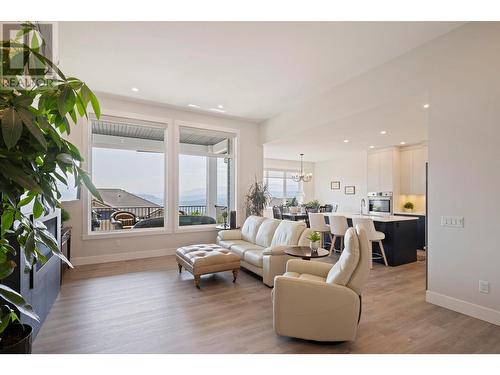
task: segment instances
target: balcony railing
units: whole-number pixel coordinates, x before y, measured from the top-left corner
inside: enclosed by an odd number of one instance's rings
[[[134,225],[141,221],[149,219],[164,218],[164,207],[92,207],[92,220],[91,225],[92,231],[109,231],[127,229],[132,229]],[[180,215],[193,216],[207,216],[207,207],[204,205],[181,205],[178,209]],[[159,227],[163,226],[162,220],[151,220],[153,227]],[[215,215],[220,216],[218,208]],[[120,217],[116,217],[119,213],[123,213]]]
[[[181,205],[183,206],[179,206],[179,212],[180,214],[189,215],[200,215],[202,216],[206,214],[206,208],[208,208],[204,205]]]

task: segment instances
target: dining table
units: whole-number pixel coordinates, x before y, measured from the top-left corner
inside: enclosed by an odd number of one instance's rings
[[[306,213],[282,213],[282,218],[286,220],[298,221],[303,220],[307,220],[308,218],[308,214]]]

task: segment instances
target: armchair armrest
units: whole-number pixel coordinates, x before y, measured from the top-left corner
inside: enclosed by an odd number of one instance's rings
[[[264,249],[263,254],[264,255],[286,255],[284,251],[287,248],[291,246],[278,245],[280,246],[267,247],[269,248]]]
[[[310,274],[325,278],[326,278],[330,270],[333,266],[332,264],[314,261],[301,260],[297,259],[292,259],[287,262],[286,272],[293,272]]]
[[[226,230],[220,231],[219,230],[218,235],[221,240],[241,240],[242,238],[241,231],[239,230],[234,229],[232,230]]]

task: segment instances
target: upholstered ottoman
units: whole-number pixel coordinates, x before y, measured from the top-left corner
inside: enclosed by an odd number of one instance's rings
[[[200,288],[200,275],[225,271],[233,271],[233,281],[235,283],[240,266],[240,257],[237,255],[215,244],[198,244],[189,246],[181,247],[176,250],[176,258],[179,268],[179,273],[182,272],[182,267],[183,267],[194,275],[195,284],[198,289]]]

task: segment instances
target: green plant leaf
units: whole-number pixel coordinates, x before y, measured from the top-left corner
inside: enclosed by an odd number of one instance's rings
[[[58,257],[69,266],[73,268],[72,264],[70,262],[64,255],[60,250],[57,244],[56,240],[50,233],[45,230],[39,229],[37,229],[36,232],[38,236],[41,241],[39,241],[50,248],[52,253],[56,256]]]
[[[38,126],[34,123],[35,115],[29,111],[23,108],[18,108],[17,111],[24,124],[28,130],[46,150],[47,148],[47,143],[45,139],[45,136]]]
[[[57,160],[65,164],[72,165],[73,163],[73,158],[70,154],[64,153],[60,153],[62,154],[58,154],[56,158]]]
[[[14,108],[7,108],[4,112],[2,119],[2,133],[6,147],[9,149],[15,146],[21,136],[22,132],[22,123],[21,119],[18,115]]]
[[[90,91],[90,101],[94,112],[97,118],[100,118],[101,112],[99,103],[97,98],[92,91],[91,93]]]
[[[0,263],[0,280],[4,279],[10,275],[12,273],[16,266],[16,264],[14,261],[8,260],[8,261]]]
[[[33,310],[32,306],[26,302],[22,296],[18,293],[12,289],[0,283],[0,295],[3,299],[12,304],[22,313],[38,321],[39,321],[39,317]]]
[[[14,211],[10,210],[5,210],[7,211],[4,211],[1,217],[1,235],[2,237],[6,234],[4,233],[11,228],[14,221]]]
[[[34,199],[35,195],[33,194],[28,194],[25,198],[21,199],[17,205],[18,208],[22,207],[28,204]]]
[[[93,196],[97,198],[98,200],[102,202],[102,198],[96,187],[95,187],[87,173],[80,168],[77,168],[78,172],[78,176],[89,190]]]
[[[38,217],[42,216],[44,210],[42,205],[38,199],[35,199],[35,201],[33,207],[33,214],[35,219],[40,218]]]

